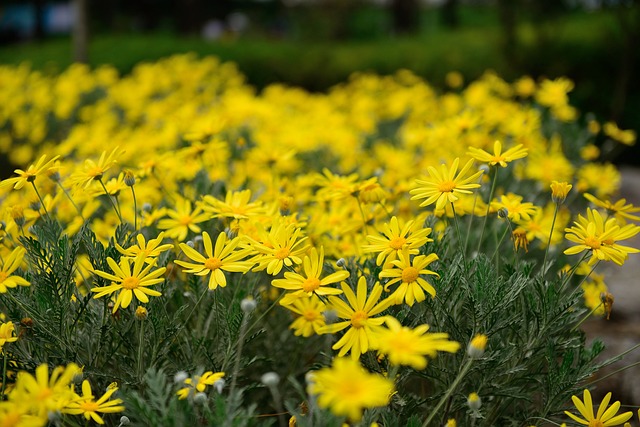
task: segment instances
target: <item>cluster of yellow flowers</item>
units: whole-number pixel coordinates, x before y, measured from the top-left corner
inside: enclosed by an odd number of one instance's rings
[[[310,382],[311,393],[319,394],[318,404],[357,421],[363,408],[387,404],[393,389],[393,380],[365,372],[356,360],[372,349],[395,364],[422,370],[437,351],[456,352],[461,345],[442,332],[428,333],[429,325],[408,328],[384,312],[393,305],[413,305],[437,294],[429,278],[439,276],[428,267],[439,259],[438,254],[419,251],[449,224],[455,223],[459,244],[463,243],[457,222],[460,218],[487,217],[495,213],[508,221],[517,250],[562,245],[564,237],[577,245],[565,250],[567,256],[584,252],[583,262],[612,261],[619,264],[638,250],[618,243],[637,234],[640,208],[612,198],[619,189],[620,174],[610,163],[592,161],[597,136],[628,144],[635,142],[634,133],[605,125],[605,135],[585,132],[568,141],[553,129],[572,125],[579,117],[566,96],[573,84],[567,79],[536,81],[526,77],[510,85],[491,72],[459,92],[441,94],[406,70],[387,77],[361,74],[321,95],[272,84],[258,95],[231,64],[188,56],[176,56],[156,63],[139,65],[130,75],[119,77],[109,66],[92,71],[79,64],[54,77],[24,67],[0,67],[0,147],[15,163],[28,165],[0,183],[2,207],[0,294],[30,283],[18,273],[27,266],[18,237],[31,235],[30,226],[45,217],[54,218],[72,236],[87,222],[102,242],[107,243],[120,223],[130,223],[138,234],[132,247],[116,246],[122,257],[105,259],[110,271],[94,269],[80,256],[76,268],[79,291],[112,298],[112,312],[142,305],[163,293],[153,288],[170,274],[157,260],[168,252],[183,274],[204,277],[211,291],[229,284],[236,273],[264,272],[279,295],[281,305],[296,315],[291,327],[298,336],[343,333],[332,349],[338,351],[332,370],[317,371]],[[120,411],[117,400],[107,401],[113,390],[95,402],[87,382],[82,397],[56,398],[48,408],[89,415],[99,422],[97,411]],[[568,229],[571,216],[565,200],[582,192],[593,206]],[[348,260],[373,258],[380,269],[377,277],[364,270],[349,282]],[[181,399],[212,384],[223,375],[206,372],[179,392]],[[70,367],[67,379],[47,384],[69,391]],[[492,188],[487,199],[473,192],[483,186]],[[3,324],[0,338],[10,343],[13,336]],[[26,393],[31,386],[17,386],[10,396]],[[427,216],[439,218],[431,228],[424,225]],[[603,301],[586,299],[595,312]],[[606,285],[600,279],[597,291],[606,294]],[[546,116],[554,126],[542,126]],[[92,286],[92,278],[105,286]]]

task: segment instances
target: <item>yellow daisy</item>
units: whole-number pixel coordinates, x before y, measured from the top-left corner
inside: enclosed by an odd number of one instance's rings
[[[308,298],[301,298],[297,299],[285,307],[289,310],[299,315],[292,323],[289,328],[294,330],[294,335],[298,336],[309,337],[314,334],[320,334],[320,330],[326,324],[323,313],[326,309],[325,304],[316,296],[314,295]]]
[[[114,314],[120,307],[127,308],[132,300],[133,296],[142,303],[146,303],[149,301],[148,296],[161,296],[160,292],[147,288],[165,280],[161,277],[167,269],[164,267],[151,271],[154,266],[150,264],[145,266],[145,256],[141,253],[133,261],[133,271],[131,268],[131,259],[124,257],[121,258],[118,265],[112,258],[108,257],[107,262],[114,274],[98,270],[93,271],[99,276],[112,281],[110,285],[102,287],[95,287],[90,290],[96,293],[93,298],[98,298],[119,291],[113,309]]]
[[[334,350],[340,350],[338,356],[342,357],[350,350],[352,359],[358,359],[360,355],[377,348],[377,336],[384,329],[381,325],[384,321],[383,317],[373,318],[389,307],[393,301],[389,298],[379,302],[382,291],[382,287],[379,283],[375,283],[367,299],[367,282],[365,277],[361,276],[358,281],[356,294],[344,281],[341,286],[347,301],[335,296],[329,296],[329,306],[336,311],[337,318],[346,320],[334,323],[321,328],[321,333],[334,333],[349,328],[345,334],[332,346]]]
[[[507,163],[519,159],[526,157],[529,151],[520,144],[514,146],[503,152],[502,151],[502,144],[498,139],[494,143],[494,153],[489,153],[481,149],[473,147],[468,148],[468,154],[480,162],[487,163],[492,166],[499,165],[502,167],[507,167]]]
[[[431,232],[431,228],[418,228],[416,222],[412,220],[406,222],[401,229],[397,216],[393,216],[389,223],[384,223],[381,227],[381,232],[382,236],[376,236],[368,235],[366,238],[370,244],[362,246],[363,252],[368,253],[378,253],[376,260],[376,265],[381,265],[384,263],[388,263],[397,259],[397,255],[403,248],[408,247],[410,254],[418,254],[420,247],[433,240],[427,237]]]
[[[385,291],[388,291],[391,286],[396,283],[400,283],[398,287],[389,298],[396,304],[401,304],[404,300],[410,307],[416,302],[421,302],[426,299],[425,290],[431,297],[435,297],[436,292],[433,286],[420,276],[423,275],[434,275],[439,278],[438,274],[425,268],[430,264],[438,259],[438,256],[434,253],[427,255],[420,255],[416,256],[412,259],[407,247],[398,255],[399,259],[392,262],[392,267],[384,269],[379,273],[379,278],[392,278],[385,285]]]
[[[253,266],[253,262],[247,261],[242,261],[248,254],[249,250],[236,250],[241,240],[239,237],[228,240],[226,233],[221,232],[216,239],[215,248],[212,244],[211,238],[207,232],[202,232],[203,244],[206,255],[206,257],[188,245],[181,242],[180,247],[187,256],[196,263],[178,260],[174,260],[176,264],[186,268],[185,272],[201,276],[205,276],[209,275],[208,288],[214,291],[218,286],[226,288],[227,280],[224,271],[231,272],[240,272],[245,273]]]
[[[189,231],[196,233],[200,233],[201,229],[197,224],[201,223],[210,219],[212,217],[207,213],[203,213],[202,208],[198,207],[192,210],[192,205],[190,201],[186,199],[180,199],[177,202],[174,210],[167,210],[166,213],[170,218],[165,218],[158,221],[158,228],[165,230],[167,237],[173,238],[183,242],[187,236]]]
[[[9,288],[14,288],[17,286],[29,286],[30,284],[27,280],[19,276],[11,275],[21,264],[26,251],[22,246],[17,246],[5,260],[0,271],[0,293],[6,293]]]
[[[36,163],[31,165],[25,170],[17,169],[13,171],[19,176],[17,177],[9,178],[0,182],[0,190],[8,187],[13,186],[13,189],[18,190],[22,188],[25,184],[34,182],[36,177],[52,168],[54,163],[60,156],[56,155],[48,161],[44,162],[47,156],[43,155]]]
[[[104,419],[97,413],[112,413],[123,412],[125,408],[121,399],[117,399],[109,400],[112,394],[116,392],[119,388],[115,387],[109,388],[99,399],[95,400],[90,384],[88,380],[82,381],[82,396],[79,396],[78,399],[68,404],[61,412],[74,415],[78,415],[82,414],[86,420],[90,419],[99,424],[105,424]]]
[[[147,241],[141,233],[136,235],[137,245],[133,245],[125,249],[116,242],[116,249],[123,255],[130,258],[135,258],[140,254],[144,254],[144,259],[146,263],[155,265],[156,259],[158,257],[164,252],[173,248],[173,244],[161,244],[166,233],[162,232],[154,239],[151,239]]]
[[[592,399],[589,390],[585,389],[583,393],[583,402],[576,396],[572,396],[572,400],[576,408],[584,419],[579,417],[570,412],[564,411],[569,417],[580,424],[592,427],[608,427],[621,425],[630,419],[634,415],[631,411],[616,415],[621,405],[619,401],[617,401],[607,409],[612,393],[610,392],[606,394],[599,406],[598,412],[594,415]]]
[[[473,160],[469,160],[461,170],[456,174],[459,163],[459,158],[456,158],[449,170],[443,163],[439,172],[432,166],[428,167],[428,172],[431,178],[415,180],[419,187],[410,190],[411,200],[427,198],[419,206],[424,207],[436,203],[436,210],[443,209],[447,202],[452,203],[459,199],[456,194],[471,194],[471,189],[480,187],[477,181],[483,171],[476,172],[469,176],[465,177],[473,165]]]

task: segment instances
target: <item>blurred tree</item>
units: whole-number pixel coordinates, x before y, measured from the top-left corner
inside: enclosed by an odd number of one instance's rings
[[[393,29],[396,34],[412,34],[418,31],[420,23],[419,14],[420,16],[420,6],[418,0],[392,0],[391,7],[393,18]]]
[[[459,25],[459,19],[458,12],[459,0],[446,0],[442,6],[441,11],[442,21],[444,25],[450,28],[457,28]]]
[[[88,0],[73,0],[73,5],[76,12],[76,19],[72,34],[73,52],[73,59],[75,62],[88,63],[89,30],[88,5]]]
[[[502,47],[506,60],[513,66],[516,62],[516,47],[517,43],[516,34],[516,12],[518,5],[518,0],[498,0],[497,3],[499,19],[502,27],[503,36],[502,39]]]
[[[612,96],[611,113],[611,119],[619,121],[625,109],[627,97],[634,73],[634,69],[640,58],[638,51],[638,46],[640,46],[640,0],[632,0],[628,2],[621,2],[617,4],[615,12],[618,28],[621,47],[617,72],[614,91]]]
[[[44,23],[44,0],[34,0],[32,1],[34,13],[34,24],[35,22],[34,35],[35,39],[40,41],[44,40],[45,36]]]

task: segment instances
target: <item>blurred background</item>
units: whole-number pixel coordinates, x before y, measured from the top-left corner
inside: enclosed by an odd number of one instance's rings
[[[28,61],[33,67],[54,71],[63,69],[73,61],[87,62],[91,65],[112,64],[122,73],[128,73],[139,61],[150,61],[175,53],[192,51],[201,56],[211,54],[236,62],[251,84],[259,89],[272,82],[282,82],[318,92],[345,80],[353,71],[370,71],[388,75],[402,68],[410,69],[437,87],[444,87],[448,71],[459,71],[467,83],[491,68],[509,82],[523,75],[552,78],[566,75],[577,83],[570,100],[584,113],[593,112],[599,121],[614,120],[624,129],[640,129],[640,81],[637,77],[640,61],[640,0],[125,0],[97,1],[0,0],[0,63],[13,64]],[[640,150],[627,151],[617,162],[640,164]]]

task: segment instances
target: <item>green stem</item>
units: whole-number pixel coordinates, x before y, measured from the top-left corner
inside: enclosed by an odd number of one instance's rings
[[[436,415],[441,407],[448,399],[455,390],[466,374],[469,370],[473,362],[473,359],[469,358],[450,387],[442,397],[436,406],[422,425],[422,427],[428,427],[433,419]]]
[[[208,290],[208,286],[205,285],[205,288],[194,306],[187,317],[183,323],[186,326],[191,317],[194,313],[196,309],[199,305],[201,301],[202,301]]]
[[[365,235],[365,240],[368,233],[367,223],[364,211],[361,203],[359,199],[357,198],[356,198],[360,212],[363,222],[363,228]]]
[[[6,400],[5,399],[5,390],[7,378],[7,358],[8,360],[6,349],[3,349],[2,353],[3,355],[3,365],[2,380],[2,384],[0,392],[0,401]]]
[[[493,260],[498,252],[501,245],[509,230],[507,229],[506,228],[501,238],[497,244],[496,248],[491,258],[491,260]]]
[[[581,264],[586,257],[588,253],[589,252],[585,252],[582,256],[580,260],[570,269],[569,273],[566,278],[565,278],[561,284],[559,291],[563,290],[565,285],[566,285],[573,275],[578,266]]]
[[[548,254],[551,243],[552,238],[555,224],[557,218],[557,214],[559,209],[559,205],[560,204],[556,203],[550,231],[546,249],[545,254],[542,265],[541,273],[544,277],[544,275],[546,271],[545,267]]]
[[[576,331],[584,321],[590,317],[599,307],[603,305],[602,301],[601,303],[594,308],[577,323],[571,330],[572,333]]]
[[[34,189],[37,196],[39,200],[44,211],[48,218],[50,218],[49,214],[43,199],[40,194],[36,186],[34,181],[31,181],[31,184]]]
[[[630,368],[640,365],[640,361],[639,361],[637,362],[636,362],[621,368],[606,375],[590,382],[590,384],[594,384],[595,383],[603,380],[612,376],[616,374],[624,371]]]
[[[229,396],[232,400],[237,381],[237,377],[240,369],[240,362],[244,341],[244,337],[246,333],[248,324],[248,320],[249,314],[243,312],[243,317],[239,333],[238,341],[237,345],[236,358],[233,369],[232,374],[232,381],[230,387]]]
[[[139,337],[139,345],[137,359],[137,370],[138,378],[141,382],[143,374],[143,358],[144,340],[144,336],[145,320],[140,320]]]
[[[134,186],[130,186],[131,190],[133,199],[134,207],[134,230],[137,230],[137,201],[134,189]]]
[[[462,245],[462,241],[460,232],[459,227],[457,215],[455,209],[453,202],[451,202],[451,207],[453,212],[454,220],[455,227],[458,241],[458,244],[462,250],[463,264],[465,268],[465,271],[468,271],[467,266],[466,259],[466,255],[464,249],[461,245]]]
[[[74,201],[68,192],[62,185],[58,180],[57,184],[61,189],[67,198],[71,203],[74,207],[82,219],[84,220],[84,217],[81,210]]]
[[[119,219],[121,224],[123,224],[124,223],[120,213],[117,208],[111,196],[105,186],[101,178],[98,180],[102,187],[107,197],[111,204]]]
[[[486,225],[490,210],[490,204],[494,194],[496,186],[498,174],[498,166],[495,166],[495,170],[491,187],[489,197],[487,204],[487,207],[483,223],[481,230],[481,234],[478,242],[477,253],[481,252],[480,251]]]
[[[464,251],[465,255],[467,250],[469,239],[469,237],[471,233],[471,229],[474,217],[475,217],[475,210],[479,191],[475,191],[474,196],[470,217],[468,222],[467,233],[465,238]],[[482,174],[479,179],[479,183],[480,183],[482,179]]]

